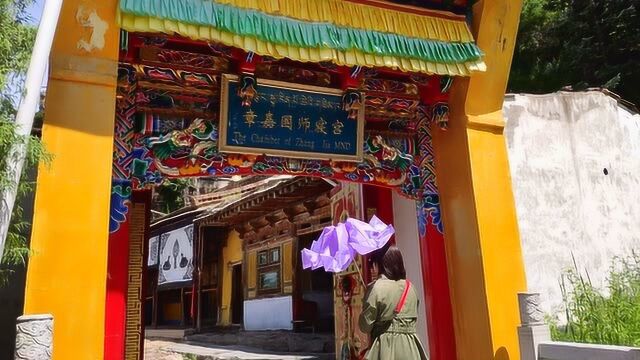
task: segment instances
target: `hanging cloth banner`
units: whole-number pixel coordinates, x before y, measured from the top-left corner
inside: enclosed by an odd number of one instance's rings
[[[158,275],[158,287],[179,287],[189,285],[193,278],[193,236],[194,226],[190,225],[160,235],[159,260],[158,264],[159,268]]]
[[[291,9],[284,9],[289,15],[298,16],[300,19],[257,11],[251,8],[220,3],[209,0],[120,0],[118,23],[122,29],[132,32],[159,32],[169,34],[177,34],[194,39],[216,42],[277,59],[285,58],[305,62],[318,62],[331,61],[338,65],[394,68],[404,71],[455,76],[466,76],[476,71],[486,71],[486,65],[482,59],[483,53],[475,43],[463,17],[453,19],[397,13],[393,16],[390,11],[369,6],[365,8],[380,15],[372,21],[360,22],[365,28],[351,27],[351,21],[362,17],[353,18],[343,14],[343,18],[309,17],[300,12],[292,13]],[[405,22],[405,26],[379,27],[388,20],[393,24]],[[350,4],[349,9],[362,14],[358,5]],[[425,34],[427,38],[406,35],[406,34]],[[303,4],[297,1],[298,9]],[[373,23],[379,25],[370,28]]]

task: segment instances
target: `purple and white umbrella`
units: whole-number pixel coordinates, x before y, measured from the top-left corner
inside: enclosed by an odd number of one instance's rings
[[[349,218],[343,223],[332,226],[325,227],[318,239],[313,242],[310,249],[301,250],[303,269],[316,269],[323,267],[326,272],[341,272],[347,269],[357,254],[365,255],[385,246],[395,231],[393,226],[385,224],[374,215],[370,222],[366,223],[357,219]]]

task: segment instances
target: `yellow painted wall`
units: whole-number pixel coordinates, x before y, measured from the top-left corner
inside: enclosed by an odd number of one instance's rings
[[[470,79],[456,79],[451,91],[450,108],[450,127],[448,131],[433,130],[434,142],[445,230],[446,247],[458,356],[459,360],[478,359],[519,360],[519,351],[517,335],[518,315],[517,292],[526,290],[525,277],[503,129],[502,105],[510,68],[522,0],[485,0],[476,2],[473,9],[473,27],[479,47],[486,53],[487,72],[473,75]]]
[[[245,275],[247,291],[247,299],[252,299],[256,297],[257,289],[257,251],[253,250],[251,251],[247,251],[246,258],[246,265],[243,269],[246,273]]]
[[[296,259],[293,255],[293,242],[294,241],[290,240],[282,244],[281,251],[282,275],[282,285],[284,294],[289,294],[293,293],[293,280],[295,264]]]
[[[232,268],[228,265],[231,263],[236,263],[243,260],[243,254],[242,241],[239,234],[236,230],[229,232],[226,245],[222,250],[222,255],[221,259],[222,263],[221,284],[221,308],[220,325],[231,325],[231,309],[232,287]]]
[[[39,172],[35,204],[31,245],[34,253],[28,265],[24,310],[26,314],[51,313],[54,318],[53,360],[76,359],[98,360],[103,358],[108,232],[114,123],[119,30],[115,24],[117,0],[65,0],[63,6],[52,51],[42,140],[55,158],[50,168],[43,167]]]

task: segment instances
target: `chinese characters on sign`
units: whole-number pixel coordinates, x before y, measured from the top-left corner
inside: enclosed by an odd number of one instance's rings
[[[347,113],[342,106],[342,91],[335,89],[308,87],[303,85],[264,80],[258,80],[256,88],[257,93],[249,106],[242,106],[242,100],[238,94],[238,82],[235,76],[225,75],[223,79],[222,99],[220,119],[220,147],[222,151],[320,159],[328,159],[346,161],[361,161],[364,120],[362,115],[356,120],[350,120]]]

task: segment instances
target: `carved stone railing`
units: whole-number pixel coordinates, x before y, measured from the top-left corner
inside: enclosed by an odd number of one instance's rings
[[[541,299],[539,294],[535,293],[518,293],[519,307],[520,317],[522,325],[538,325],[544,323],[544,315],[541,309]]]
[[[550,332],[549,328],[544,322],[544,317],[541,308],[541,302],[540,295],[536,293],[518,293],[520,315],[521,325],[518,329],[519,340],[521,352],[521,360],[538,360],[538,347],[541,342],[550,341]]]
[[[613,346],[590,344],[564,343],[560,342],[544,342],[539,345],[539,360],[640,360],[640,349],[636,348]]]
[[[50,360],[52,356],[53,334],[53,317],[50,315],[26,315],[18,318],[16,328],[17,329],[16,336],[15,360]]]

